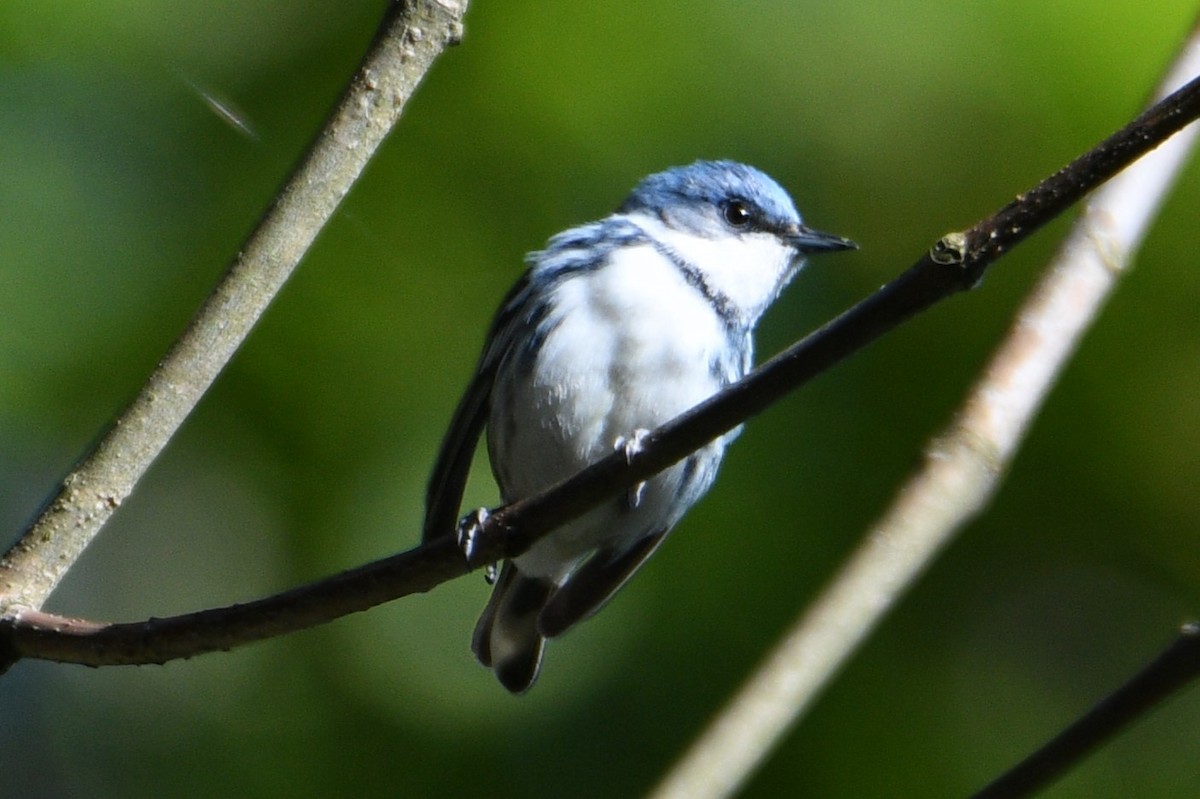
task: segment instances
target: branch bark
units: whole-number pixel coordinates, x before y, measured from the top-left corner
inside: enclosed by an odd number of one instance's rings
[[[656,799],[725,797],[733,793],[804,713],[841,666],[955,534],[988,503],[1054,382],[1135,254],[1162,201],[1186,161],[1198,131],[1193,127],[1123,172],[1096,193],[1037,288],[1017,314],[1016,323],[967,398],[954,423],[927,447],[924,468],[906,484],[858,550],[813,605],[806,611],[651,795]],[[967,257],[1001,255],[1028,224],[1039,224],[1044,206],[1060,207],[1065,199],[1054,184],[1069,171],[1095,175],[1112,168],[1114,155],[1096,157],[1094,167],[1082,167],[1090,153],[967,233]],[[1200,30],[1196,29],[1160,87],[1160,97],[1186,81],[1195,88],[1200,70]],[[1172,114],[1159,103],[1142,117],[1146,124]]]
[[[1200,626],[1192,622],[1184,626],[1170,645],[1132,678],[1038,750],[974,795],[970,799],[1017,799],[1030,796],[1054,782],[1093,751],[1149,712],[1172,694],[1196,680],[1200,673]]]
[[[545,492],[495,511],[477,533],[475,562],[468,564],[449,537],[304,587],[246,604],[130,624],[106,624],[76,620],[19,607],[0,620],[0,655],[12,660],[29,657],[94,665],[153,663],[219,650],[319,624],[411,593],[424,591],[483,564],[521,553],[542,535],[640,480],[644,480],[764,409],[821,372],[943,298],[975,286],[993,262],[1097,186],[1200,116],[1200,81],[1194,81],[1058,172],[969,230],[948,235],[900,277],[819,330],[764,364],[743,380],[650,434],[637,455],[614,454]]]
[[[0,561],[0,614],[41,608],[52,591],[132,490],[239,347],[344,198],[399,117],[409,98],[438,55],[460,40],[467,0],[413,0],[390,3],[376,38],[330,118],[205,303],[112,427],[67,477],[36,520]]]

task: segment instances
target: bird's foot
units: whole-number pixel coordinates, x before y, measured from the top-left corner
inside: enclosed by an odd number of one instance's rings
[[[633,458],[642,451],[644,441],[651,431],[645,429],[636,429],[629,438],[619,435],[614,443],[614,449],[624,454],[627,463],[632,463]],[[626,493],[625,500],[626,507],[631,510],[637,508],[640,504],[645,486],[645,481],[641,481],[629,488]]]
[[[456,542],[458,547],[462,552],[469,566],[473,568],[476,564],[475,559],[478,552],[478,534],[489,517],[489,509],[481,507],[461,519],[458,524],[456,532]],[[485,566],[484,573],[485,581],[490,585],[495,584],[497,573],[496,563],[490,563]]]

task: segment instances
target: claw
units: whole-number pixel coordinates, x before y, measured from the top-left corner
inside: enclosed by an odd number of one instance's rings
[[[627,463],[631,463],[634,456],[642,451],[644,441],[649,434],[650,430],[638,428],[630,437],[618,436],[614,443],[614,449],[624,454]],[[640,504],[645,486],[645,480],[630,486],[626,493],[625,500],[626,507],[631,510],[637,508]]]
[[[469,566],[475,566],[474,560],[477,553],[477,535],[490,514],[486,508],[479,508],[461,519],[456,530],[456,541]],[[488,581],[490,585],[494,580],[493,573],[492,579]],[[494,572],[494,566],[490,566],[490,571]],[[488,576],[488,572],[485,572],[485,580]]]
[[[641,452],[643,448],[643,443],[649,435],[651,431],[647,429],[639,428],[634,431],[630,437],[618,436],[614,444],[615,449],[624,453],[626,457],[627,462],[632,462],[633,457]]]

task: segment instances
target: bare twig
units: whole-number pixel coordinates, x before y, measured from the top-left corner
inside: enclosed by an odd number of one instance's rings
[[[1018,799],[1032,795],[1060,777],[1098,747],[1121,732],[1176,691],[1200,677],[1200,625],[1192,623],[1183,627],[1174,642],[1127,682],[1041,748],[973,796],[972,799]]]
[[[622,454],[609,457],[545,492],[496,511],[477,534],[478,563],[467,564],[448,538],[286,593],[242,605],[133,624],[100,624],[29,612],[0,620],[0,641],[10,658],[31,657],[97,665],[159,662],[217,650],[311,626],[414,592],[425,591],[482,563],[521,553],[538,537],[634,483],[647,478],[762,410],[816,375],[940,299],[974,286],[990,263],[1083,196],[1200,115],[1200,83],[1195,81],[997,213],[965,232],[947,236],[912,268],[845,314],[761,366],[743,380],[650,434],[642,450],[632,458]]]
[[[389,4],[377,37],[331,117],[208,299],[147,381],[139,394],[95,447],[65,479],[56,496],[0,562],[0,613],[40,608],[54,588],[124,500],[227,363],[315,239],[394,124],[422,77],[445,47],[459,41],[467,0],[413,0]]]
[[[253,602],[172,617],[121,624],[99,623],[28,610],[0,623],[0,665],[28,657],[96,666],[159,663],[230,648],[321,624],[407,594],[426,591],[468,571],[460,552],[449,536],[416,549],[348,571],[325,580]]]
[[[862,546],[653,793],[654,799],[721,797],[731,795],[814,700],[843,663],[961,526],[979,512],[990,498],[1047,393],[1139,245],[1148,226],[1184,162],[1197,133],[1193,127],[1117,176],[1095,194],[1049,271],[1018,316],[1016,324],[973,390],[955,422],[927,448],[925,466],[902,490]],[[967,253],[1004,252],[1008,235],[1020,233],[1043,202],[1058,204],[1064,199],[1045,183],[967,234]],[[1196,32],[1165,80],[1163,94],[1200,73],[1200,33]],[[1146,116],[1156,118],[1160,112],[1153,109]]]

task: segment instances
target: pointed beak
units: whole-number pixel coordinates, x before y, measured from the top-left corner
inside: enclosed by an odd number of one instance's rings
[[[811,229],[802,225],[798,225],[784,232],[782,238],[794,247],[799,254],[852,250],[858,249],[858,245],[851,240],[835,235]]]

